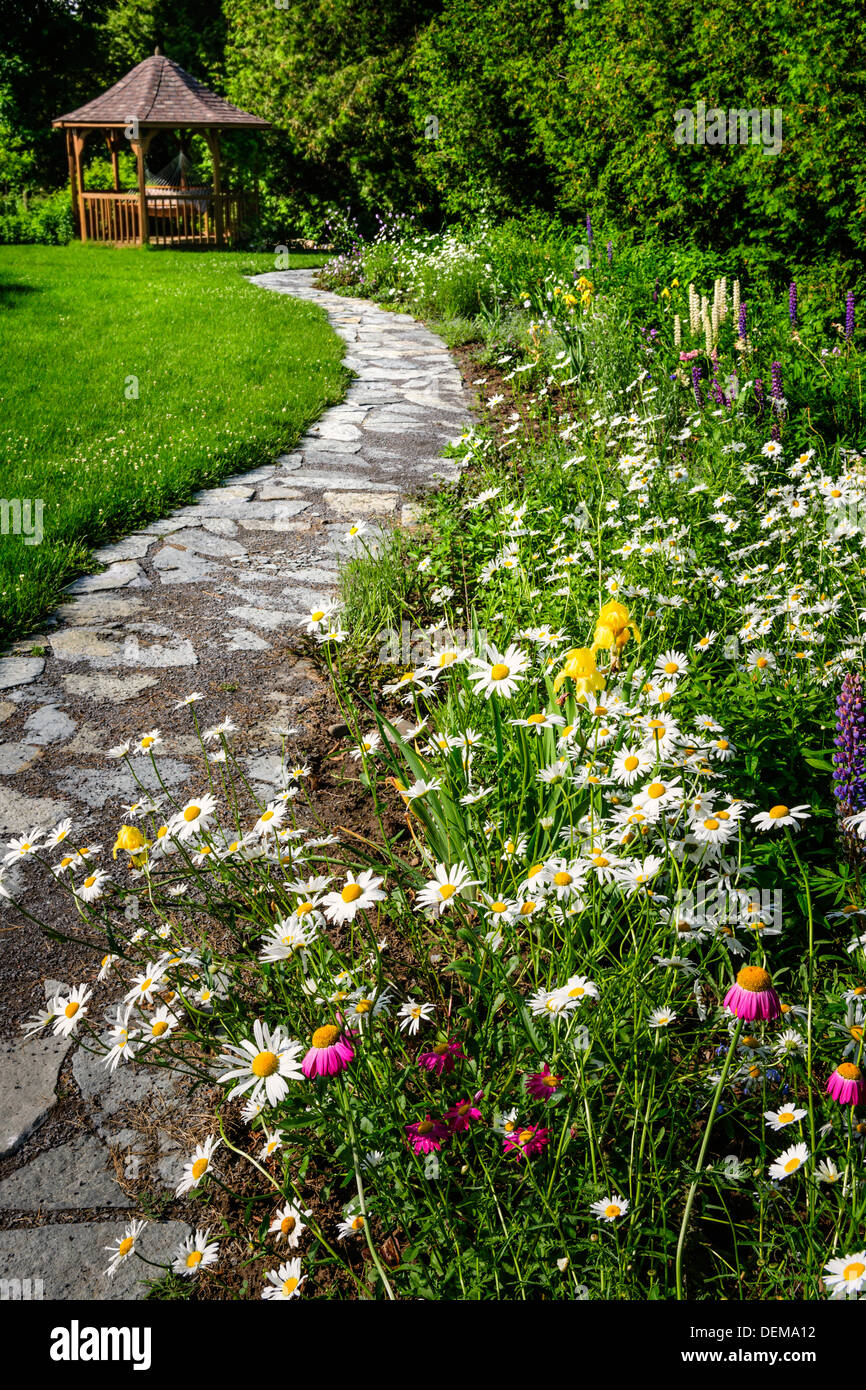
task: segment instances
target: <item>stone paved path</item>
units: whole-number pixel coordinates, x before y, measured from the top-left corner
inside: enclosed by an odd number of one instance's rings
[[[255,276],[254,284],[320,304],[347,345],[346,365],[357,374],[343,401],[324,414],[293,451],[264,468],[228,479],[189,505],[96,553],[105,570],[69,585],[69,599],[45,627],[0,660],[0,835],[4,839],[71,814],[82,843],[112,844],[123,806],[137,797],[126,766],[105,762],[105,749],[153,726],[163,729],[162,775],[175,794],[191,793],[201,782],[198,742],[171,711],[175,701],[195,689],[211,696],[206,720],[234,712],[250,728],[242,760],[259,792],[272,793],[281,769],[272,726],[286,722],[302,726],[317,682],[309,662],[286,648],[300,617],[333,593],[349,524],[362,517],[374,528],[414,520],[408,498],[457,470],[440,453],[470,416],[458,371],[441,341],[409,317],[314,289],[312,271],[287,271]],[[176,1087],[169,1076],[123,1066],[114,1073],[61,1038],[20,1041],[19,1024],[41,1000],[75,979],[48,979],[65,958],[3,902],[0,956],[4,978],[21,984],[20,992],[4,989],[0,1020],[0,1279],[41,1280],[44,1298],[136,1298],[146,1266],[127,1264],[110,1284],[102,1276],[106,1246],[139,1208],[118,1176],[136,1177],[137,1113],[156,1144],[152,1177],[167,1191],[175,1186],[190,1146],[178,1129]],[[152,1226],[147,1254],[164,1258],[189,1229],[176,1219]],[[38,909],[57,922],[66,910],[46,899]]]

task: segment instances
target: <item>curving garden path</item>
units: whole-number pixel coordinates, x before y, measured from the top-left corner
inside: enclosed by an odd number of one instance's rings
[[[261,795],[271,794],[281,770],[276,725],[289,723],[311,738],[323,704],[315,668],[288,643],[302,616],[334,592],[348,525],[359,518],[377,526],[413,522],[410,497],[457,469],[439,456],[471,413],[458,371],[442,341],[409,317],[313,288],[314,271],[290,270],[253,277],[264,289],[316,302],[347,345],[346,365],[357,374],[341,403],[327,410],[289,455],[199,494],[194,503],[96,553],[105,570],[69,585],[69,598],[45,628],[0,660],[0,835],[3,841],[71,815],[77,843],[110,845],[138,789],[125,765],[105,760],[106,749],[155,727],[162,731],[161,773],[173,793],[185,799],[202,784],[200,748],[176,702],[194,690],[206,693],[201,717],[210,723],[230,714],[244,731],[240,758]],[[172,1079],[121,1067],[113,1073],[60,1037],[21,1042],[20,1024],[59,986],[92,979],[93,959],[46,938],[0,899],[0,1117],[0,1280],[21,1280],[23,1296],[67,1299],[138,1298],[144,1267],[128,1261],[110,1284],[103,1276],[106,1246],[139,1209],[132,1186],[145,1162],[151,1186],[172,1192],[190,1146]],[[55,890],[30,871],[25,880],[32,911],[62,927],[71,918]],[[147,1253],[165,1258],[190,1227],[177,1218],[152,1227]]]

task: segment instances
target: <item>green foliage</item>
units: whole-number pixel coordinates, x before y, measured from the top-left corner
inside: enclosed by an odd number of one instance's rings
[[[20,197],[0,200],[0,244],[16,243],[23,244],[66,245],[74,236],[74,225],[69,190],[61,190],[55,193],[28,198]]]

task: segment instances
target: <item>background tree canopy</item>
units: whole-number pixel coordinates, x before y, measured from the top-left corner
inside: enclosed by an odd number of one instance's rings
[[[356,0],[87,0],[0,0],[0,189],[61,187],[65,176],[63,141],[49,129],[51,117],[97,94],[158,45],[201,80],[274,123],[268,137],[241,146],[240,161],[257,158],[264,188],[299,218],[334,200],[369,222],[378,211],[408,209],[432,224],[446,217],[523,215],[535,208],[577,222],[588,212],[624,236],[691,237],[698,245],[749,252],[770,266],[828,259],[853,264],[860,259],[866,220],[866,75],[860,39],[861,0],[721,0],[702,11],[686,0]],[[769,156],[757,145],[677,145],[674,112],[701,102],[726,109],[781,110],[783,141],[779,154]]]

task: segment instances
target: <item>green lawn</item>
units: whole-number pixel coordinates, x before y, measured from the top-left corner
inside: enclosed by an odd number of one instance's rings
[[[34,545],[12,532],[13,516],[0,505],[0,612],[0,642],[28,633],[58,600],[64,583],[90,567],[90,548],[123,535],[188,500],[193,492],[231,473],[258,466],[292,445],[306,425],[344,392],[343,346],[317,306],[262,291],[246,282],[242,275],[274,269],[273,257],[249,253],[183,253],[75,245],[66,247],[0,246],[0,499],[31,501],[31,534],[42,502],[42,542]],[[321,258],[296,255],[291,266],[318,265]]]

